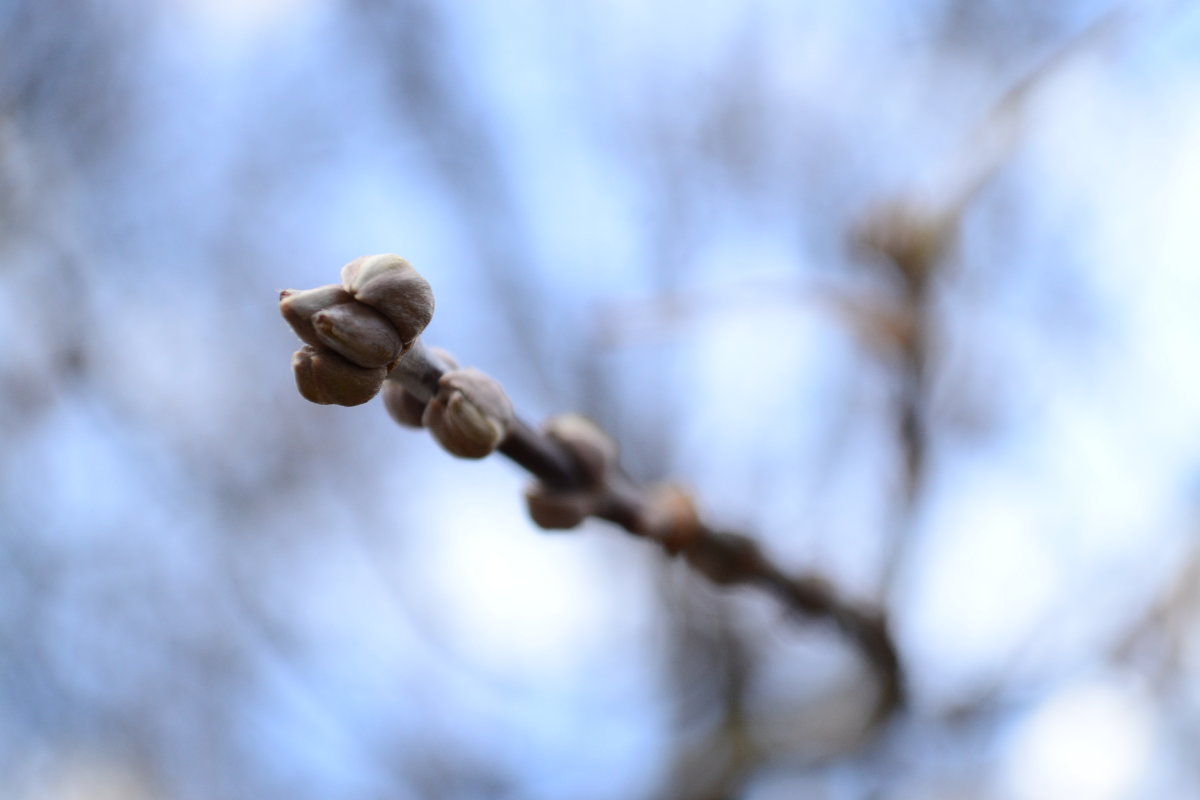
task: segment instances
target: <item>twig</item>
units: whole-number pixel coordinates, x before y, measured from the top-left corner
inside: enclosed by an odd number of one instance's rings
[[[880,687],[871,728],[902,706],[904,693],[901,665],[883,613],[851,603],[818,575],[791,576],[771,561],[750,537],[712,527],[700,519],[689,496],[675,485],[639,486],[617,465],[616,444],[589,421],[574,415],[556,417],[537,430],[516,415],[498,383],[474,369],[459,369],[449,355],[424,345],[418,337],[432,315],[432,292],[412,267],[396,256],[368,256],[343,268],[343,285],[281,294],[281,311],[306,344],[293,361],[301,394],[315,402],[358,405],[382,388],[389,413],[403,425],[428,428],[443,447],[455,455],[478,459],[496,450],[526,470],[537,482],[526,492],[532,518],[544,529],[570,529],[590,515],[614,523],[633,535],[653,541],[719,586],[750,585],[769,592],[799,617],[828,620],[861,651]],[[381,314],[399,330],[409,332],[392,341],[372,328]],[[389,345],[397,349],[389,370],[374,364]],[[365,394],[362,386],[374,380],[374,390]]]
[[[860,608],[838,596],[832,586],[818,576],[790,576],[767,558],[753,540],[741,534],[717,530],[698,520],[687,544],[680,544],[646,524],[647,519],[655,516],[656,502],[649,491],[635,485],[623,472],[617,471],[604,483],[605,494],[593,516],[612,522],[633,535],[651,539],[673,555],[682,555],[691,567],[718,585],[751,584],[769,592],[791,610],[803,616],[827,619],[842,631],[863,654],[877,675],[881,691],[876,717],[882,720],[903,702],[903,680],[899,659],[884,618],[877,612]],[[517,418],[497,450],[546,485],[562,492],[588,490],[586,471],[580,468],[573,453],[559,440],[539,432]],[[388,379],[398,381],[415,396],[429,398],[436,394],[445,366],[418,343],[401,360]]]
[[[1075,58],[1120,33],[1145,10],[1144,4],[1119,4],[1044,57],[1009,88],[994,103],[927,182],[870,210],[854,234],[856,241],[881,256],[899,278],[902,291],[890,313],[902,324],[894,325],[899,387],[896,414],[897,439],[903,456],[901,501],[896,518],[896,528],[887,540],[877,594],[886,605],[911,554],[915,513],[928,472],[929,449],[930,373],[936,334],[933,306],[936,278],[949,270],[951,248],[968,209],[1009,160],[1018,143],[1024,114],[1039,90]]]

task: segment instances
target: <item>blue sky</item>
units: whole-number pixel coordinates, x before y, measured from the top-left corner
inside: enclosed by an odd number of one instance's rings
[[[848,243],[853,226],[880,200],[918,190],[936,199],[974,143],[967,135],[1003,90],[1109,8],[1100,2],[984,9],[954,28],[943,3],[450,3],[392,18],[317,0],[193,2],[90,9],[96,32],[72,38],[48,10],[39,24],[0,11],[0,31],[20,39],[10,74],[47,77],[44,92],[0,112],[0,176],[7,192],[0,286],[3,474],[0,633],[12,643],[2,702],[19,710],[0,730],[0,768],[32,798],[69,796],[47,777],[99,762],[158,776],[148,796],[206,796],[211,773],[232,774],[225,796],[369,797],[404,784],[420,797],[420,768],[452,745],[522,798],[643,796],[666,779],[678,734],[663,643],[673,634],[664,599],[688,578],[647,548],[597,524],[562,538],[535,532],[521,509],[522,476],[504,462],[457,463],[418,434],[393,428],[376,404],[352,410],[308,407],[293,391],[287,365],[293,339],[276,315],[274,291],[335,281],[340,265],[363,253],[398,251],[432,281],[439,307],[427,338],[499,377],[530,419],[581,406],[624,439],[629,468],[644,479],[672,475],[692,486],[710,518],[749,531],[792,569],[816,569],[857,597],[874,594],[897,506],[896,363],[865,340],[845,302],[878,302],[895,286]],[[912,796],[947,797],[954,769],[975,770],[983,797],[1150,797],[1197,780],[1175,727],[1196,713],[1194,696],[1165,693],[1141,666],[1111,656],[1115,642],[1171,584],[1194,547],[1200,404],[1197,199],[1200,192],[1200,13],[1161,2],[1046,75],[1024,105],[1013,148],[966,213],[930,312],[939,334],[929,395],[930,459],[891,613],[916,692],[916,724],[998,682],[1005,702],[994,734],[939,761],[918,745],[894,751]],[[750,597],[704,595],[754,641],[759,675],[747,691],[767,769],[749,797],[784,796],[806,781],[850,793],[873,780],[791,763],[811,742],[801,723],[815,697],[853,695],[862,678],[835,638],[782,624],[777,608]],[[1181,676],[1196,674],[1195,615],[1180,611]],[[141,708],[143,694],[178,698],[175,714]],[[44,698],[27,688],[38,669],[50,675]]]

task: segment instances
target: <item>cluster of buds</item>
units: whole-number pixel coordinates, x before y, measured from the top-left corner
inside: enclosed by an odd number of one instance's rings
[[[432,318],[434,302],[430,286],[405,259],[392,255],[363,256],[342,267],[340,285],[329,285],[303,291],[285,290],[280,294],[280,311],[305,345],[293,355],[292,365],[300,395],[314,403],[353,406],[365,403],[378,393],[389,371],[410,348]]]
[[[447,451],[462,458],[482,458],[494,451],[510,432],[515,416],[509,399],[497,382],[474,368],[459,369],[451,356],[439,351],[428,353],[416,343],[432,317],[435,301],[428,283],[407,261],[392,254],[364,256],[342,267],[340,283],[303,291],[285,290],[280,295],[280,312],[305,345],[293,355],[292,365],[300,395],[315,403],[354,406],[367,402],[384,388],[385,406],[396,421],[412,427],[426,427]],[[406,388],[396,368],[403,358],[428,361],[431,355],[435,361],[421,366],[437,369],[437,386],[428,388],[428,398],[419,397]]]
[[[303,291],[285,290],[280,297],[281,314],[305,344],[293,357],[293,368],[300,395],[315,403],[353,406],[365,403],[382,391],[385,407],[394,420],[403,426],[427,429],[445,450],[461,458],[480,459],[494,452],[509,435],[517,421],[510,400],[497,382],[474,368],[461,368],[449,353],[420,345],[418,338],[433,317],[434,299],[428,283],[405,259],[387,254],[360,257],[341,269],[341,283]],[[618,467],[618,449],[614,440],[584,416],[569,414],[549,419],[541,434],[570,457],[578,479],[569,490],[537,481],[525,493],[533,522],[546,529],[573,529],[589,516],[615,518],[636,534],[658,541],[671,554],[686,549],[700,527],[691,499],[677,487],[664,486],[622,497],[621,487],[629,483]]]
[[[316,404],[363,405],[382,390],[386,410],[400,425],[427,429],[449,453],[462,458],[483,458],[498,449],[538,478],[525,492],[529,513],[535,523],[545,529],[572,529],[591,516],[607,520],[660,545],[669,555],[679,554],[692,568],[719,585],[755,583],[777,592],[793,609],[830,618],[857,641],[882,677],[881,711],[893,710],[903,698],[900,668],[882,616],[865,614],[839,600],[830,587],[815,579],[791,579],[769,562],[752,540],[740,535],[709,530],[700,520],[690,495],[675,484],[638,488],[619,467],[617,443],[590,420],[574,413],[551,418],[538,434],[516,418],[509,399],[498,382],[474,368],[461,368],[448,353],[423,346],[418,338],[431,320],[435,303],[429,284],[402,257],[376,254],[351,261],[341,270],[341,283],[303,291],[285,290],[280,295],[280,312],[304,344],[292,357],[296,383],[302,396]],[[924,234],[888,251],[902,268],[928,260],[934,241]]]
[[[383,389],[384,404],[393,420],[406,427],[426,428],[446,451],[460,458],[481,459],[495,451],[508,435],[515,422],[515,413],[508,397],[499,383],[484,373],[474,368],[459,368],[451,356],[438,348],[433,348],[433,355],[451,368],[439,377],[436,388],[427,402],[423,402],[396,377],[386,379]]]
[[[671,555],[687,550],[702,533],[702,527],[690,495],[675,484],[661,484],[644,491],[633,490],[618,464],[618,449],[615,441],[592,421],[576,413],[553,417],[543,427],[544,435],[558,444],[572,456],[582,478],[580,485],[570,489],[557,489],[538,480],[526,489],[527,508],[534,522],[544,529],[561,530],[574,528],[590,516],[615,519],[619,509],[625,509],[619,516],[620,521],[630,532],[657,542]]]
[[[588,517],[602,513],[611,477],[616,473],[618,452],[616,442],[590,420],[578,414],[566,414],[550,418],[541,428],[546,437],[556,442],[572,455],[582,479],[578,488],[560,489],[550,487],[539,481],[532,484],[526,489],[526,502],[531,517],[538,526],[548,530],[566,530],[576,527]]]
[[[402,426],[427,429],[444,450],[460,458],[482,459],[499,448],[517,424],[512,404],[500,384],[475,368],[461,368],[449,353],[420,345],[419,338],[433,316],[434,298],[428,282],[405,260],[392,254],[359,257],[341,268],[341,283],[303,291],[285,290],[280,295],[280,312],[304,343],[291,360],[301,396],[317,404],[362,405],[381,392],[387,412]],[[567,456],[576,473],[569,489],[537,481],[525,493],[533,522],[546,529],[573,529],[590,515],[613,519],[637,534],[655,540],[672,554],[686,549],[701,528],[689,496],[675,486],[661,486],[645,492],[626,492],[628,480],[618,467],[618,449],[614,440],[584,416],[569,414],[550,419],[543,427],[543,438]]]

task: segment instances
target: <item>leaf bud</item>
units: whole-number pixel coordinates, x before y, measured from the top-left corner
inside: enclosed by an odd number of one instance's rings
[[[492,378],[472,367],[448,372],[441,377],[437,394],[428,402],[421,420],[447,452],[462,458],[483,458],[495,450],[507,435],[514,418],[511,403],[500,385]]]
[[[592,486],[602,483],[607,472],[616,466],[618,454],[616,441],[591,420],[581,414],[569,413],[553,417],[543,425],[543,429],[549,437],[559,442],[571,452],[582,470],[586,484]]]
[[[404,259],[392,254],[380,254],[360,257],[342,267],[341,275],[343,288],[357,300],[379,311],[394,325],[406,350],[428,325],[434,310],[434,298],[428,282]]]
[[[378,392],[388,371],[382,367],[367,368],[353,364],[332,351],[306,345],[293,355],[292,364],[298,390],[303,397],[313,403],[355,406],[367,402]]]
[[[382,314],[363,304],[353,302],[331,306],[318,312],[312,316],[312,323],[320,342],[360,367],[390,367],[400,356],[403,345],[396,330]]]
[[[316,346],[323,344],[313,325],[313,316],[319,312],[337,305],[353,302],[350,294],[338,285],[328,285],[306,290],[283,290],[280,294],[280,310],[282,315],[302,341],[308,344]]]
[[[669,554],[673,555],[689,548],[702,533],[699,517],[690,495],[682,488],[674,484],[659,484],[652,487],[647,494],[645,506],[639,514],[636,524],[637,532],[659,543]]]
[[[417,399],[412,393],[407,390],[399,380],[392,378],[385,380],[381,391],[381,395],[385,408],[394,421],[402,426],[412,428],[422,428],[422,418],[426,404]]]
[[[539,527],[549,530],[567,530],[579,526],[594,510],[595,494],[587,491],[557,491],[550,489],[539,483],[535,483],[526,488],[525,497],[530,517]]]
[[[873,211],[859,227],[857,233],[858,241],[891,261],[910,288],[917,293],[923,291],[936,269],[942,266],[942,261],[950,247],[958,217],[956,209],[939,207],[917,198],[892,200]]]

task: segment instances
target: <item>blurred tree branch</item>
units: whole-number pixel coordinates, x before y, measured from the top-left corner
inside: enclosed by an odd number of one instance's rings
[[[1132,7],[1120,4],[1050,52],[1002,94],[931,177],[904,194],[888,199],[867,212],[851,235],[854,243],[882,257],[884,264],[899,281],[898,297],[881,303],[843,302],[843,310],[868,341],[890,338],[898,358],[896,429],[902,455],[902,503],[882,566],[879,596],[887,599],[904,564],[912,535],[913,514],[926,478],[929,443],[930,368],[935,359],[939,333],[933,307],[940,282],[952,266],[954,243],[970,206],[1008,160],[1018,143],[1026,110],[1038,92],[1069,63],[1123,31],[1135,17]]]
[[[498,451],[533,475],[537,482],[526,492],[531,514],[537,525],[551,530],[574,528],[590,515],[614,523],[633,535],[650,540],[719,586],[747,585],[768,592],[799,616],[826,620],[850,640],[870,666],[878,682],[878,695],[869,728],[884,720],[904,703],[903,671],[883,613],[851,603],[818,574],[791,575],[769,559],[750,537],[713,527],[701,519],[688,493],[671,483],[645,487],[635,484],[617,463],[617,444],[588,420],[574,415],[559,416],[537,430],[517,417],[498,383],[474,369],[460,369],[447,354],[428,350],[418,338],[433,312],[428,286],[402,258],[384,255],[359,258],[342,268],[342,285],[281,294],[281,312],[306,344],[292,360],[301,394],[315,402],[357,406],[382,388],[389,413],[402,425],[429,428],[438,442],[453,455],[477,459]],[[386,381],[369,333],[382,315],[404,333],[395,343]]]

